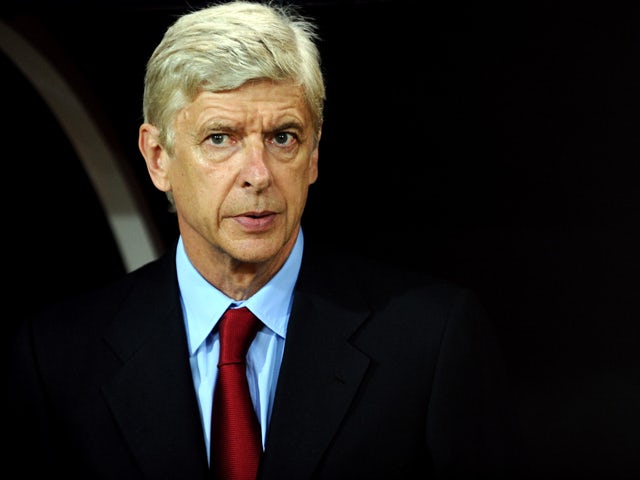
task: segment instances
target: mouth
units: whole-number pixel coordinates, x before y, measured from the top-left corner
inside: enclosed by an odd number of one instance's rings
[[[270,229],[276,220],[276,213],[271,211],[266,211],[256,212],[250,211],[252,212],[245,212],[239,215],[234,216],[235,221],[239,224],[246,230],[252,232],[261,232]]]

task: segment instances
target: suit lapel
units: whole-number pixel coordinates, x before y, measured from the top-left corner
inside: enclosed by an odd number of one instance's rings
[[[141,281],[133,285],[129,300],[105,338],[109,347],[122,361],[121,368],[103,388],[104,395],[122,432],[145,476],[153,478],[204,478],[209,473],[197,399],[193,387],[173,256],[169,254],[140,273]],[[349,343],[349,338],[369,315],[368,310],[352,302],[353,286],[346,285],[342,274],[337,278],[318,280],[315,274],[324,270],[306,267],[302,272],[296,289],[283,360],[260,474],[261,478],[309,478],[339,427],[368,368],[369,359]],[[135,288],[138,284],[145,285],[144,290]],[[310,277],[303,272],[314,271]]]
[[[350,344],[348,338],[367,316],[364,310],[354,311],[329,303],[320,295],[305,293],[297,290],[287,335],[287,339],[261,471],[260,478],[308,478],[335,434],[361,382],[370,360]]]
[[[151,478],[202,478],[208,469],[198,406],[193,386],[176,278],[172,259],[167,258],[144,273],[143,285],[151,279],[156,287],[130,293],[133,298],[114,323],[110,333],[105,340],[123,362],[121,368],[110,383],[103,388],[104,395],[123,434],[145,475]]]

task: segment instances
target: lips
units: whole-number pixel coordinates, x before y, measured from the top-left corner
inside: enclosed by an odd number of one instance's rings
[[[236,221],[239,224],[246,230],[253,232],[260,232],[271,228],[275,221],[277,213],[269,211],[265,211],[263,212],[247,212],[233,217]]]

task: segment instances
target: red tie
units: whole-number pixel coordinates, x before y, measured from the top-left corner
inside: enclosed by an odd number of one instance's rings
[[[220,359],[218,365],[218,375],[213,402],[211,443],[212,447],[211,464],[216,478],[220,480],[255,480],[262,451],[260,428],[253,406],[247,383],[245,356],[260,326],[260,321],[246,308],[227,309],[220,322]]]

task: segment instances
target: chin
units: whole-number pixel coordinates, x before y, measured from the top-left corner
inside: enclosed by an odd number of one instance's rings
[[[245,263],[261,263],[268,262],[279,257],[283,250],[282,245],[274,245],[270,242],[260,241],[254,241],[252,242],[243,242],[243,244],[240,248],[236,247],[232,249],[232,255],[237,261]]]
[[[256,264],[263,263],[283,263],[293,248],[295,242],[295,238],[288,237],[281,231],[277,234],[273,230],[270,234],[264,235],[254,235],[244,236],[228,242],[223,246],[228,254],[237,261],[243,263],[252,263]]]

